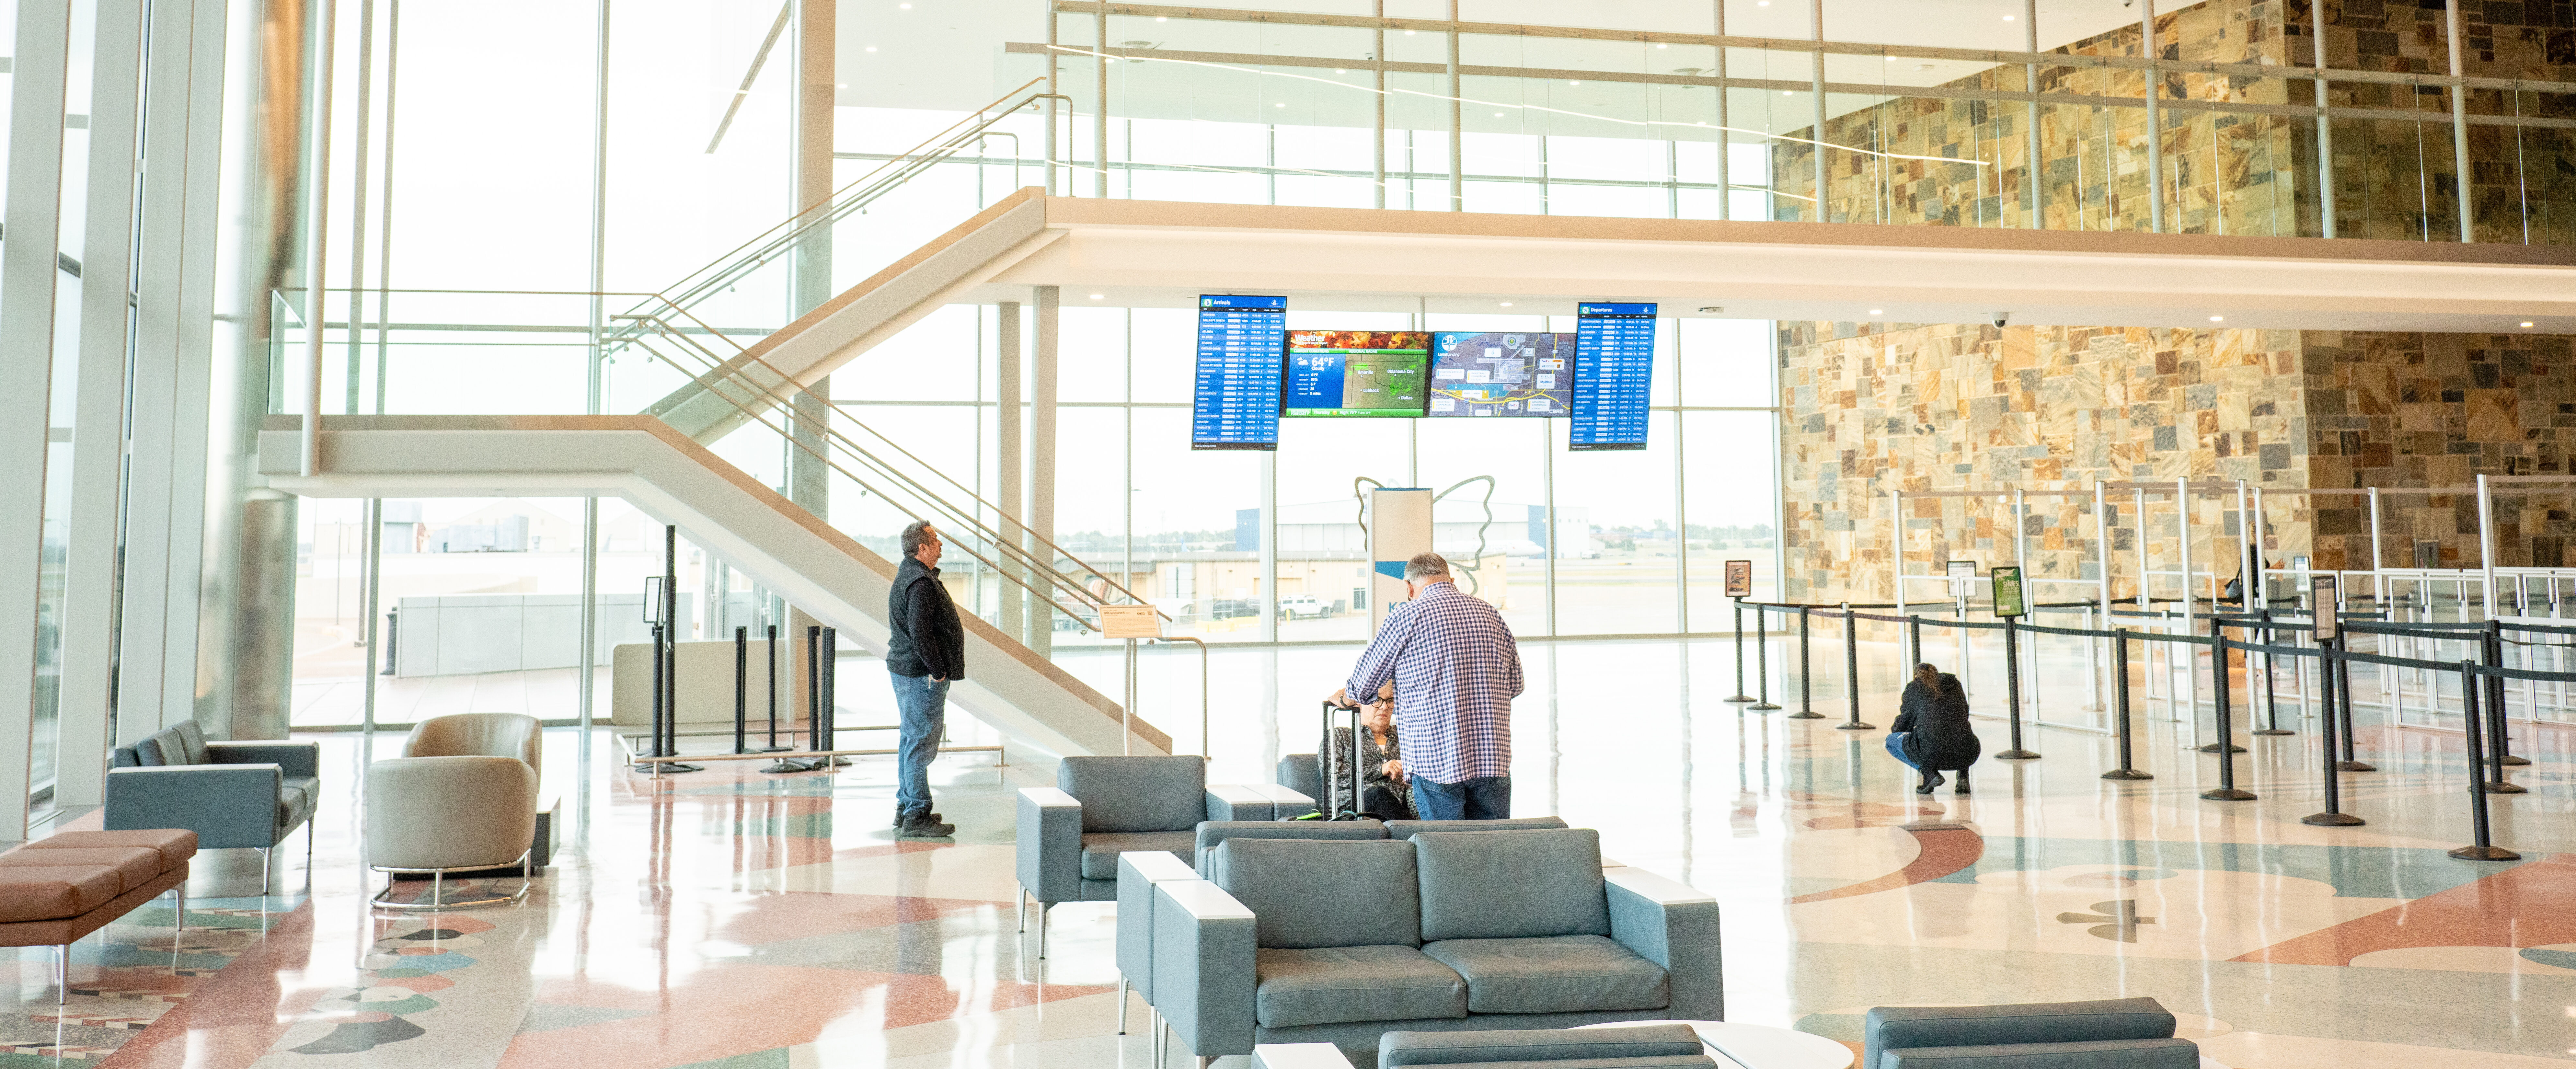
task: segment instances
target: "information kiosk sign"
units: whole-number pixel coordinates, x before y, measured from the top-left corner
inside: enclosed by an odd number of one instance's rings
[[[1161,616],[1152,605],[1107,605],[1100,607],[1100,620],[1105,638],[1113,640],[1162,638]]]
[[[1646,448],[1657,311],[1655,303],[1578,303],[1577,351],[1569,442],[1569,450],[1633,450]]]
[[[1951,596],[1955,599],[1965,599],[1973,596],[1973,586],[1976,570],[1974,562],[1967,560],[1950,560],[1945,563],[1945,570],[1949,583]]]
[[[1752,560],[1730,560],[1725,562],[1725,597],[1737,599],[1750,597],[1752,593]]]
[[[1286,341],[1286,300],[1285,296],[1204,295],[1200,296],[1191,448],[1195,450],[1222,449],[1275,450],[1277,446],[1282,366]]]
[[[2339,630],[2337,586],[2337,575],[2311,575],[2311,597],[2316,639],[2323,641],[2338,638]]]
[[[2028,611],[2024,591],[2022,569],[2017,566],[1997,566],[1990,569],[1991,597],[1994,615],[2000,618],[2023,617]]]

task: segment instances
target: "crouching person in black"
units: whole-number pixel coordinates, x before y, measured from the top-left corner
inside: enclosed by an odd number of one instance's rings
[[[1887,750],[1901,762],[1920,771],[1921,778],[1915,793],[1928,794],[1945,781],[1942,770],[1957,772],[1955,794],[1971,793],[1969,769],[1981,754],[1981,743],[1969,724],[1969,706],[1958,678],[1925,663],[1917,665],[1914,679],[1903,692],[1900,712],[1887,738]]]

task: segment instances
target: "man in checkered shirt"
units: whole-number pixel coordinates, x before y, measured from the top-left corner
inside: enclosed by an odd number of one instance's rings
[[[1395,714],[1403,756],[1396,774],[1410,779],[1415,809],[1422,820],[1505,819],[1510,816],[1511,701],[1525,686],[1515,638],[1492,605],[1457,590],[1444,557],[1425,552],[1408,560],[1404,573],[1409,601],[1391,610],[1333,703],[1349,708],[1349,694],[1373,695],[1391,678],[1396,685]]]

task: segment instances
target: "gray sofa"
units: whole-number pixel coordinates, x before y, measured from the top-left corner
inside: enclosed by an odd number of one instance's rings
[[[2109,1000],[1971,1007],[1876,1007],[1866,1016],[1864,1057],[1858,1069],[2197,1069],[2200,1062],[2196,1044],[2174,1037],[2175,1018],[2151,997]]]
[[[1376,1061],[1378,1069],[1437,1066],[1447,1069],[1529,1069],[1554,1063],[1569,1069],[1716,1069],[1718,1063],[1708,1055],[1696,1033],[1685,1024],[1658,1024],[1578,1030],[1509,1030],[1453,1032],[1385,1032],[1379,1039]],[[1333,1044],[1268,1044],[1255,1046],[1253,1069],[1351,1069],[1352,1064]]]
[[[312,844],[309,821],[318,798],[318,743],[284,741],[208,742],[195,722],[184,721],[129,746],[117,748],[106,780],[103,826],[106,830],[185,829],[197,833],[199,849],[252,848],[262,851],[264,883],[272,869],[273,849],[300,826],[307,828],[309,875]]]
[[[1334,1042],[1358,1065],[1373,1062],[1383,1032],[1566,1028],[1583,1024],[1657,1018],[1723,1020],[1718,906],[1707,894],[1637,869],[1603,871],[1596,832],[1585,829],[1424,833],[1409,840],[1226,839],[1213,857],[1214,882],[1157,884],[1151,917],[1155,1007],[1200,1059],[1250,1052],[1259,1043]]]
[[[1199,756],[1067,757],[1059,763],[1057,788],[1023,788],[1018,795],[1015,870],[1022,892],[1039,903],[1039,956],[1044,958],[1046,911],[1060,902],[1111,901],[1116,898],[1118,854],[1133,851],[1165,851],[1187,864],[1195,862],[1195,830],[1202,821],[1273,821],[1312,812],[1312,801],[1284,790],[1205,785],[1205,760]]]

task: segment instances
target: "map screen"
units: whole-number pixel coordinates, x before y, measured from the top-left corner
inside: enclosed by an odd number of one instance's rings
[[[1286,369],[1281,391],[1282,415],[1294,417],[1421,417],[1424,413],[1430,334],[1416,331],[1292,330],[1288,332]]]
[[[1577,335],[1566,333],[1435,332],[1432,343],[1430,415],[1436,417],[1564,417],[1570,413]]]

